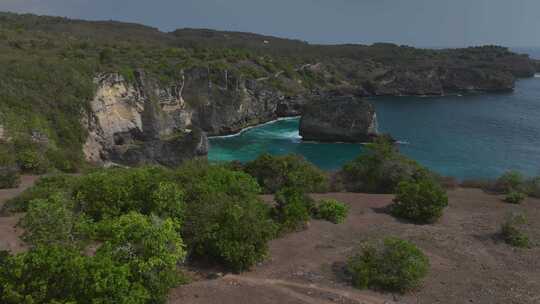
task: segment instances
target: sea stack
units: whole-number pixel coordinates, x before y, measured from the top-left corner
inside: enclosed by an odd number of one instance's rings
[[[377,119],[374,107],[372,104],[365,100],[350,96],[344,97],[328,97],[309,104],[304,109],[300,124],[300,134],[303,140],[326,142],[371,142],[377,135]]]

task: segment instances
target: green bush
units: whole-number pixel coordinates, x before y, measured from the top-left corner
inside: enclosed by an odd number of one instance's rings
[[[525,183],[525,179],[523,175],[519,172],[515,171],[509,171],[498,178],[493,187],[493,190],[500,193],[509,193],[514,191],[523,192],[526,190],[524,189]]]
[[[281,232],[286,232],[297,231],[305,228],[311,217],[314,207],[314,201],[306,194],[302,190],[294,188],[284,188],[275,194],[275,199],[276,205],[273,211],[273,215],[277,223],[279,223]]]
[[[333,199],[327,199],[319,201],[314,211],[315,218],[319,219],[323,219],[331,222],[336,224],[344,222],[347,216],[349,209],[349,207],[345,204]]]
[[[249,162],[245,165],[245,171],[249,174],[254,177],[267,193],[274,193],[279,190],[286,187],[292,187],[300,189],[306,192],[324,192],[328,190],[328,179],[324,172],[300,156],[292,154],[283,156],[275,156],[268,154],[263,154],[253,161]]]
[[[525,233],[524,228],[527,224],[527,220],[524,215],[518,214],[512,214],[506,221],[502,226],[501,232],[502,237],[506,243],[512,246],[522,248],[527,248],[531,246],[529,236]]]
[[[523,193],[515,191],[510,191],[506,196],[504,200],[509,203],[514,204],[521,204],[527,197],[527,195]]]
[[[179,284],[183,279],[177,271],[177,265],[183,262],[186,255],[183,241],[178,232],[179,226],[172,220],[146,216],[138,213],[132,212],[113,220],[107,221],[107,240],[103,246],[98,249],[97,256],[110,256],[115,261],[129,266],[134,280],[147,289],[153,302],[164,302],[169,289]]]
[[[446,192],[433,180],[426,179],[418,181],[403,181],[398,186],[396,196],[393,203],[390,208],[391,212],[394,216],[410,220],[417,223],[433,223],[442,216],[444,208],[448,206],[448,198]]]
[[[20,184],[20,176],[18,168],[14,167],[5,167],[0,165],[0,189],[4,189],[17,188]]]
[[[167,170],[156,167],[147,167],[134,169],[110,169],[97,171],[81,177],[74,190],[74,198],[78,208],[95,220],[116,217],[134,211],[147,215],[153,213],[161,216],[179,219],[183,216],[184,196],[182,190],[172,183],[172,179]]]
[[[429,259],[412,243],[402,240],[394,238],[386,238],[384,242],[375,244],[371,243],[364,243],[361,248],[358,254],[349,259],[348,264],[348,270],[352,277],[353,284],[356,288],[363,289],[367,288],[403,292],[419,287],[423,278],[427,275],[429,268]]]
[[[529,196],[537,198],[540,198],[540,177],[534,177],[527,181],[526,185],[527,193]]]
[[[36,182],[34,186],[26,190],[19,196],[7,201],[2,210],[3,213],[15,212],[27,212],[30,201],[37,199],[47,199],[52,195],[56,193],[64,193],[68,196],[70,196],[72,187],[77,183],[79,177],[68,175],[55,175],[53,176],[48,176],[42,177]]]
[[[186,188],[187,203],[185,224],[182,231],[184,237],[193,257],[219,263],[234,271],[244,271],[265,258],[268,250],[268,243],[275,235],[276,227],[270,217],[270,208],[260,200],[258,196],[260,189],[255,180],[243,172],[232,171],[220,166],[210,166],[203,162],[190,162],[179,169],[179,179]]]
[[[15,147],[16,157],[17,163],[23,172],[31,173],[36,174],[42,174],[48,171],[50,165],[48,160],[45,154],[45,149],[38,144],[31,141],[31,139],[25,138],[21,138],[16,140],[14,145]]]
[[[30,202],[28,211],[20,223],[24,229],[23,240],[33,246],[48,245],[54,245],[67,246],[76,245],[77,242],[88,237],[87,234],[91,223],[83,215],[75,215],[73,211],[73,202],[66,198],[63,194],[58,193],[52,195],[47,199],[37,199]]]
[[[142,304],[147,303],[150,298],[149,293],[140,283],[132,281],[132,274],[128,266],[117,263],[107,256],[86,257],[80,254],[77,250],[55,246],[47,246],[33,249],[28,252],[13,256],[9,256],[4,253],[0,259],[0,302],[7,304],[34,303],[71,303],[90,304],[101,303]]]
[[[6,144],[0,141],[0,189],[16,188],[20,183],[20,179],[19,170],[16,164],[16,160],[12,145]]]
[[[369,144],[365,146],[365,151],[354,160],[344,165],[341,173],[344,179],[345,186],[347,190],[356,192],[379,193],[393,193],[400,182],[406,180],[415,180],[424,179],[432,175],[428,170],[421,166],[416,162],[400,154],[392,140],[386,137],[381,137],[376,139],[374,143]]]

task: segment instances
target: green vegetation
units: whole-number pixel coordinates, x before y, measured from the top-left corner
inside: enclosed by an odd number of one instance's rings
[[[323,219],[331,222],[337,224],[344,222],[347,216],[349,209],[347,205],[338,201],[334,199],[326,199],[318,202],[313,212],[315,218],[319,219]]]
[[[131,211],[135,211],[146,215],[155,214],[162,217],[169,217],[182,220],[184,201],[182,190],[167,181],[169,172],[167,170],[156,167],[148,167],[135,169],[113,169],[97,171],[81,177],[72,192],[78,209],[87,214],[96,221],[116,217]]]
[[[448,204],[448,198],[446,193],[439,184],[432,180],[427,179],[416,181],[403,181],[398,185],[394,202],[390,207],[391,212],[394,216],[410,220],[417,223],[433,223],[441,217],[444,209]]]
[[[515,191],[510,191],[506,196],[504,200],[509,203],[514,204],[521,204],[527,197],[527,195],[523,193]]]
[[[254,177],[267,193],[274,193],[285,187],[291,187],[302,190],[306,192],[324,192],[328,190],[328,181],[325,173],[309,162],[305,160],[302,156],[291,154],[283,156],[275,156],[268,154],[263,154],[255,160],[250,162],[245,165],[245,171],[249,174]]]
[[[20,184],[20,178],[19,171],[16,165],[16,159],[13,151],[10,146],[0,141],[0,189],[15,188]]]
[[[45,199],[36,199],[31,201],[27,213],[20,223],[25,230],[22,239],[33,247],[52,245],[64,246],[65,247],[77,245],[77,242],[88,239],[89,220],[82,214],[76,215],[73,206],[74,202],[66,198],[64,194],[56,193]]]
[[[187,258],[215,263],[233,271],[245,271],[265,258],[268,251],[268,242],[277,235],[278,226],[272,219],[271,206],[261,201],[259,196],[261,189],[254,179],[248,174],[219,165],[211,165],[204,161],[192,161],[175,170],[153,167],[130,169],[102,169],[77,177],[66,175],[45,177],[12,202],[8,211],[23,210],[27,212],[20,222],[25,231],[23,238],[30,246],[30,252],[9,256],[2,255],[1,265],[9,265],[10,269],[0,269],[1,303],[8,303],[33,303],[68,303],[163,303],[170,288],[187,281],[179,267]],[[39,270],[39,276],[33,277],[27,272]],[[114,285],[105,282],[115,279]],[[71,277],[79,272],[81,277]],[[65,272],[65,280],[59,277]],[[64,260],[66,265],[57,265]]]
[[[0,252],[0,302],[8,304],[33,303],[80,303],[84,304],[105,303],[136,304],[148,303],[150,295],[140,282],[134,281],[134,275],[127,265],[117,263],[112,257],[104,255],[98,255],[91,257],[81,255],[78,250],[56,246],[47,246],[33,249],[26,253],[13,256]]]
[[[524,229],[527,224],[527,220],[525,216],[521,214],[512,214],[506,221],[502,226],[501,230],[501,234],[504,241],[508,244],[514,247],[525,248],[530,248],[531,244],[530,240]]]
[[[497,179],[493,187],[493,190],[499,193],[503,193],[507,194],[513,192],[525,192],[525,178],[520,172],[514,171],[509,171]]]
[[[344,179],[346,190],[357,192],[380,193],[393,193],[400,182],[406,180],[422,180],[432,175],[427,169],[421,166],[416,162],[400,154],[397,148],[391,139],[384,137],[379,137],[374,142],[366,146],[366,151],[359,156],[354,160],[344,165],[341,173]]]
[[[105,222],[106,230],[105,235],[106,243],[98,249],[97,255],[111,256],[113,260],[128,266],[135,282],[137,282],[146,289],[152,302],[161,303],[165,301],[169,289],[176,286],[185,280],[177,269],[177,265],[183,262],[186,254],[182,239],[178,232],[179,228],[176,222],[170,218],[163,219],[156,216],[147,216],[134,212],[130,212],[116,219]]]
[[[260,188],[250,176],[244,173],[230,170],[221,166],[210,166],[203,162],[195,161],[188,163],[178,170],[177,181],[186,188],[187,205],[186,220],[183,230],[183,235],[192,255],[197,258],[202,258],[219,263],[235,271],[244,271],[263,259],[267,255],[268,243],[275,235],[276,227],[270,217],[270,208],[259,199]]]
[[[314,201],[300,189],[292,188],[284,188],[275,194],[276,207],[273,209],[274,217],[279,224],[281,232],[288,232],[297,231],[305,228],[311,217],[314,206]]]
[[[421,284],[421,280],[427,275],[429,268],[429,259],[413,244],[406,241],[394,238],[387,238],[383,242],[377,243],[363,243],[359,253],[351,258],[348,263],[348,270],[352,276],[353,285],[357,288],[362,289],[368,288],[375,289],[381,289],[391,291],[405,292],[415,288]]]
[[[78,182],[78,177],[74,176],[59,174],[61,175],[45,176],[39,179],[34,186],[26,190],[19,196],[7,201],[2,210],[2,213],[17,212],[26,212],[31,201],[37,199],[47,199],[51,196],[57,193],[65,193],[70,194],[71,188]]]

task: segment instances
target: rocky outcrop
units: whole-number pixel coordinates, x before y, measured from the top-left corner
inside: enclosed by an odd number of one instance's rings
[[[152,163],[179,164],[183,159],[197,155],[205,155],[208,151],[192,144],[195,142],[202,142],[201,146],[207,146],[205,133],[191,131],[187,128],[191,125],[192,112],[182,98],[177,87],[163,89],[152,80],[146,77],[143,71],[136,71],[135,83],[130,83],[120,75],[115,73],[101,75],[95,79],[97,90],[94,98],[90,103],[90,111],[83,121],[88,130],[88,137],[83,149],[87,160],[94,163],[104,163],[110,161],[117,161],[122,164]],[[178,148],[176,153],[172,151],[174,147]],[[186,147],[194,149],[189,152]]]
[[[310,140],[326,142],[370,142],[377,134],[377,120],[375,110],[372,104],[364,100],[353,97],[329,97],[317,101],[305,107],[300,123],[300,136],[305,140]]]
[[[362,96],[438,96],[447,94],[480,91],[489,92],[514,90],[515,82],[515,78],[510,72],[497,70],[469,68],[429,68],[407,69],[392,69],[374,76],[369,80],[365,82],[361,85]]]
[[[130,82],[118,73],[103,74],[96,78],[97,91],[89,106],[91,110],[83,120],[89,135],[84,148],[86,159],[97,164],[112,161],[129,165],[140,163],[155,163],[174,165],[189,157],[204,156],[208,149],[207,136],[224,135],[236,133],[247,127],[264,123],[280,117],[303,115],[301,134],[308,140],[333,141],[369,141],[373,134],[376,121],[373,108],[367,103],[350,96],[444,95],[452,92],[475,91],[497,91],[513,89],[516,77],[534,75],[534,65],[528,57],[515,55],[500,48],[465,50],[449,56],[453,60],[443,61],[440,55],[417,57],[413,60],[389,60],[384,57],[373,59],[367,58],[339,63],[322,62],[303,65],[294,70],[307,78],[300,79],[290,78],[282,71],[257,79],[249,78],[240,73],[229,73],[226,69],[216,70],[200,67],[182,71],[175,77],[177,81],[164,84],[138,70]],[[381,52],[397,51],[403,57],[407,50],[385,45]],[[479,63],[471,66],[470,61]]]
[[[173,167],[179,166],[183,161],[199,157],[207,156],[209,147],[207,138],[205,133],[199,130],[196,130],[177,135],[170,138],[151,140],[140,143],[135,143],[127,145],[118,145],[114,147],[111,156],[111,162],[132,166],[147,164],[159,164],[164,166]]]
[[[221,82],[212,82],[207,69],[192,69],[183,74],[180,82],[170,86],[161,85],[142,71],[135,72],[135,82],[128,82],[121,74],[114,73],[101,75],[95,79],[97,90],[94,98],[90,103],[91,110],[82,122],[88,129],[88,137],[83,149],[87,160],[94,163],[103,163],[111,161],[126,165],[157,163],[168,165],[175,165],[187,158],[206,155],[208,151],[207,135],[222,135],[235,133],[247,127],[270,121],[278,117],[298,115],[304,103],[309,101],[302,96],[286,97],[279,91],[273,89],[264,81],[237,79],[231,75]]]

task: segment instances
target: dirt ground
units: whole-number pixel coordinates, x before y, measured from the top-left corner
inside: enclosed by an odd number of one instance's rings
[[[336,225],[321,221],[313,221],[307,230],[292,234],[272,242],[268,260],[251,271],[240,275],[226,275],[220,279],[199,281],[176,289],[170,294],[170,303],[223,304],[250,304],[359,303],[371,304],[386,303],[457,303],[513,304],[540,303],[540,249],[514,249],[501,242],[498,237],[501,224],[510,212],[518,211],[526,213],[532,225],[534,237],[538,240],[540,236],[540,200],[530,199],[518,206],[505,203],[498,196],[488,195],[477,189],[457,189],[449,192],[450,205],[441,221],[434,225],[415,225],[398,221],[384,212],[384,207],[391,203],[393,196],[343,193],[315,195],[316,198],[335,198],[348,204],[351,208],[349,217],[344,224]],[[414,242],[430,257],[432,269],[420,290],[404,295],[397,295],[355,290],[343,279],[343,264],[362,240],[381,238],[387,236],[396,236]]]
[[[169,303],[218,304],[264,304],[277,303],[281,304],[334,303],[352,304],[417,303],[486,303],[517,304],[540,303],[540,247],[529,249],[515,249],[504,244],[498,236],[501,224],[509,213],[518,211],[526,214],[531,224],[531,233],[534,240],[540,240],[540,200],[528,199],[521,205],[505,204],[500,197],[486,194],[476,189],[457,189],[449,192],[450,204],[442,219],[434,225],[415,225],[397,220],[384,212],[384,207],[391,203],[393,196],[344,193],[314,195],[315,198],[333,198],[343,201],[351,207],[349,216],[345,223],[337,225],[322,221],[312,221],[307,230],[291,234],[271,242],[269,258],[249,272],[239,275],[231,274],[217,275],[218,279],[201,279],[191,284],[174,289],[170,294]],[[351,288],[343,276],[343,264],[362,240],[383,238],[387,236],[396,236],[415,242],[431,259],[431,270],[422,287],[416,291],[404,295],[386,294],[370,291],[361,291]],[[0,250],[6,249],[18,252],[25,248],[18,238],[20,231],[14,227],[18,217],[0,217]],[[20,190],[0,190],[0,203],[18,193]],[[23,187],[32,183],[35,178],[25,177]],[[271,197],[265,195],[264,200],[271,201]]]

